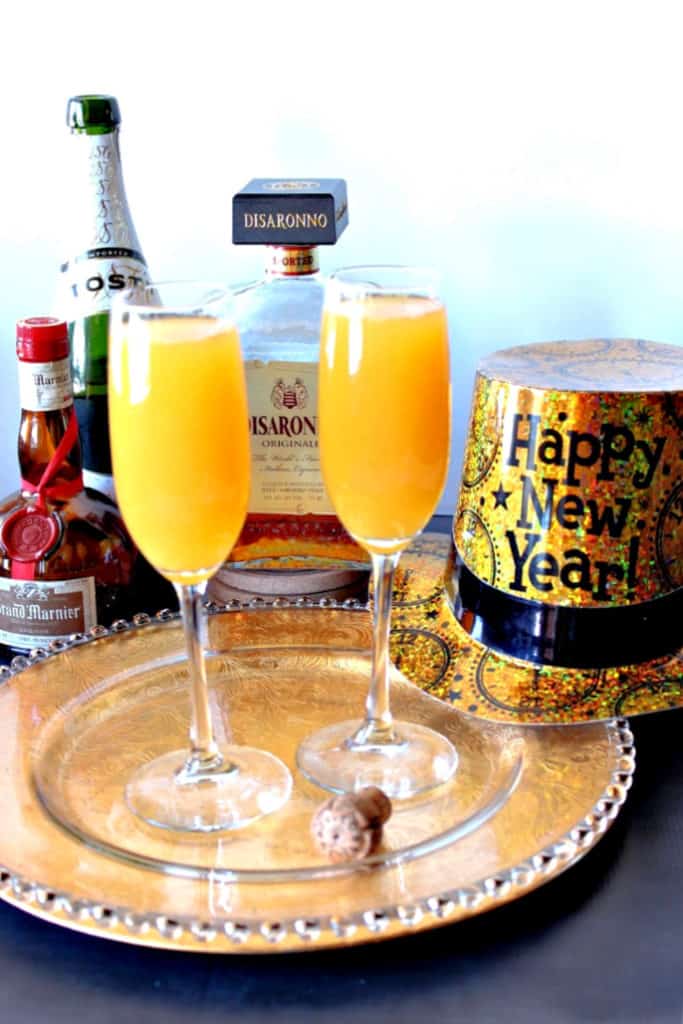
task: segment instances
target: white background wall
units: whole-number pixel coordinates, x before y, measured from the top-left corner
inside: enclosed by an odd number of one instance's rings
[[[503,346],[559,338],[630,335],[683,344],[683,65],[677,3],[623,0],[416,2],[297,0],[169,4],[124,0],[115,4],[26,2],[5,6],[0,44],[0,408],[0,493],[14,488],[18,405],[14,350],[15,319],[51,311],[58,264],[64,258],[69,137],[64,118],[69,94],[107,91],[119,97],[123,118],[121,141],[127,192],[144,252],[155,277],[219,276],[228,281],[261,274],[259,250],[231,247],[231,196],[253,176],[344,176],[348,182],[351,223],[337,248],[323,251],[325,270],[347,262],[430,262],[444,271],[452,334],[454,425],[451,477],[440,510],[453,512],[475,365],[480,356]]]

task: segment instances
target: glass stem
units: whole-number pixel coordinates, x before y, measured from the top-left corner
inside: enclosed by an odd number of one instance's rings
[[[366,721],[354,738],[354,743],[373,744],[386,744],[396,742],[390,705],[389,684],[389,640],[392,596],[394,573],[399,560],[399,553],[387,555],[372,553],[373,592],[373,642],[371,683],[366,701]]]
[[[180,781],[186,781],[224,766],[213,736],[204,653],[204,631],[206,618],[203,606],[203,600],[207,583],[176,586],[182,617],[189,666],[191,697],[191,722],[190,733],[191,749],[186,762],[180,773]]]

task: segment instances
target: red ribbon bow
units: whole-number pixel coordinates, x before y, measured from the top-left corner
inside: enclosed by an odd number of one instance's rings
[[[72,405],[68,424],[61,440],[49,461],[37,485],[22,478],[21,483],[21,489],[37,495],[36,508],[45,512],[47,507],[46,499],[66,500],[74,496],[83,489],[83,482],[81,473],[71,481],[52,486],[50,482],[58,468],[69,453],[78,439],[78,425],[75,411]]]

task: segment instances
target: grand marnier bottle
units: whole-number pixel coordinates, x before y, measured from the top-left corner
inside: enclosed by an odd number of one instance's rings
[[[0,659],[7,662],[14,655],[45,647],[52,641],[85,632],[97,624],[107,624],[131,612],[131,586],[136,552],[114,504],[102,495],[84,488],[78,427],[73,404],[67,324],[55,318],[41,317],[18,321],[17,330],[21,414],[18,441],[20,490],[0,502]]]

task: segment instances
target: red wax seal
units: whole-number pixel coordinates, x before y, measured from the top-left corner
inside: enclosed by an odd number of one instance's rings
[[[36,509],[26,507],[17,509],[6,517],[0,529],[0,540],[10,559],[23,562],[37,562],[56,546],[61,536],[61,521],[57,515],[46,513]]]

